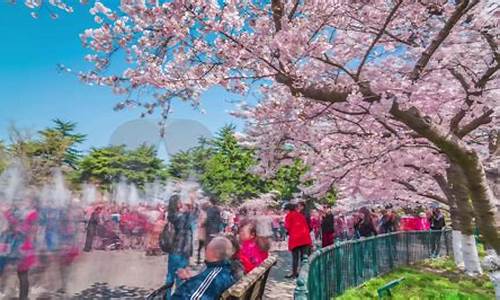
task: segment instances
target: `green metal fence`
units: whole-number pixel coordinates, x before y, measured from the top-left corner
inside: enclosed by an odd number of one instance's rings
[[[411,231],[391,233],[368,238],[343,242],[318,250],[303,262],[295,291],[295,299],[303,300],[307,299],[316,300],[330,299],[341,294],[347,289],[358,286],[364,282],[379,275],[389,272],[398,267],[411,264],[433,256],[452,255],[451,230],[441,231]]]

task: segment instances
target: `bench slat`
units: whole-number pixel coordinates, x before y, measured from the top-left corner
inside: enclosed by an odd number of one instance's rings
[[[221,298],[222,300],[237,299],[246,299],[247,292],[252,292],[249,299],[255,299],[252,297],[262,297],[261,293],[265,287],[265,282],[266,284],[268,274],[271,268],[276,264],[277,260],[277,256],[269,256],[264,262],[242,278],[222,294]],[[257,282],[261,280],[260,284]],[[257,294],[253,295],[255,291]],[[252,291],[248,290],[252,289]]]

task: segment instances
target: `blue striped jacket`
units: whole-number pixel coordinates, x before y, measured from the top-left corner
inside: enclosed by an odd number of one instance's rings
[[[219,298],[225,290],[234,284],[235,280],[231,268],[231,263],[227,261],[221,261],[219,262],[207,262],[205,270],[199,274],[189,279],[180,285],[176,290],[172,298],[176,300],[215,300]]]

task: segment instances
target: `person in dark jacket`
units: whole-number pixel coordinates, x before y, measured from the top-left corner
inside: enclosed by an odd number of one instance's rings
[[[91,252],[94,240],[94,239],[97,233],[97,228],[99,224],[100,214],[102,210],[102,208],[103,207],[99,206],[95,208],[90,217],[88,222],[87,227],[86,239],[84,249],[85,252]]]
[[[180,270],[176,273],[181,279],[185,280],[177,289],[171,299],[178,300],[190,299],[193,300],[212,300],[219,299],[223,292],[234,284],[236,280],[233,274],[232,265],[230,261],[234,251],[231,241],[222,236],[213,238],[211,242],[207,245],[206,254],[206,268],[200,273],[195,275],[185,268]]]
[[[189,258],[193,253],[193,246],[192,217],[191,209],[189,205],[181,202],[178,195],[173,195],[169,201],[175,204],[169,204],[168,221],[173,225],[175,234],[174,241],[172,249],[169,253],[168,260],[168,267],[166,281],[167,290],[166,293],[166,299],[171,299],[172,288],[175,283],[176,289],[180,283],[180,278],[176,275],[177,271],[186,267],[189,263]],[[173,210],[177,207],[176,211]]]
[[[327,207],[327,208],[323,217],[321,221],[321,235],[322,247],[326,247],[333,244],[335,236],[334,219],[334,218],[331,207]]]
[[[360,237],[369,237],[373,235],[377,235],[377,231],[374,224],[371,214],[371,212],[365,207],[363,207],[359,209],[359,214],[362,216],[354,226]]]
[[[310,210],[307,209],[305,201],[298,201],[298,203],[296,205],[296,210],[304,215],[304,216],[306,220],[309,231],[312,231],[311,219]]]
[[[212,238],[219,234],[222,230],[223,222],[220,208],[216,204],[216,200],[212,195],[210,198],[210,206],[206,210],[206,221],[205,225],[206,243],[208,244]]]
[[[441,245],[440,240],[441,242],[441,231],[445,226],[445,221],[444,216],[441,212],[438,204],[432,204],[432,211],[431,216],[429,220],[431,232],[431,257],[438,257],[440,251]]]
[[[382,218],[380,219],[379,228],[379,232],[382,233],[386,233],[395,232],[396,230],[396,217],[393,211],[392,210],[392,205],[387,205],[383,211],[382,212]]]

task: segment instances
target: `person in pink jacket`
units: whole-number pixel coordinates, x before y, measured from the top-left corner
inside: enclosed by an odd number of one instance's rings
[[[423,231],[430,230],[430,223],[428,218],[427,217],[426,213],[423,212],[419,214],[419,225],[417,230],[421,230]]]
[[[254,268],[258,266],[268,258],[268,253],[270,248],[270,244],[268,238],[257,237],[257,227],[254,221],[245,220],[240,223],[239,234],[240,248],[236,256],[241,263],[244,269],[245,274],[251,272]]]

